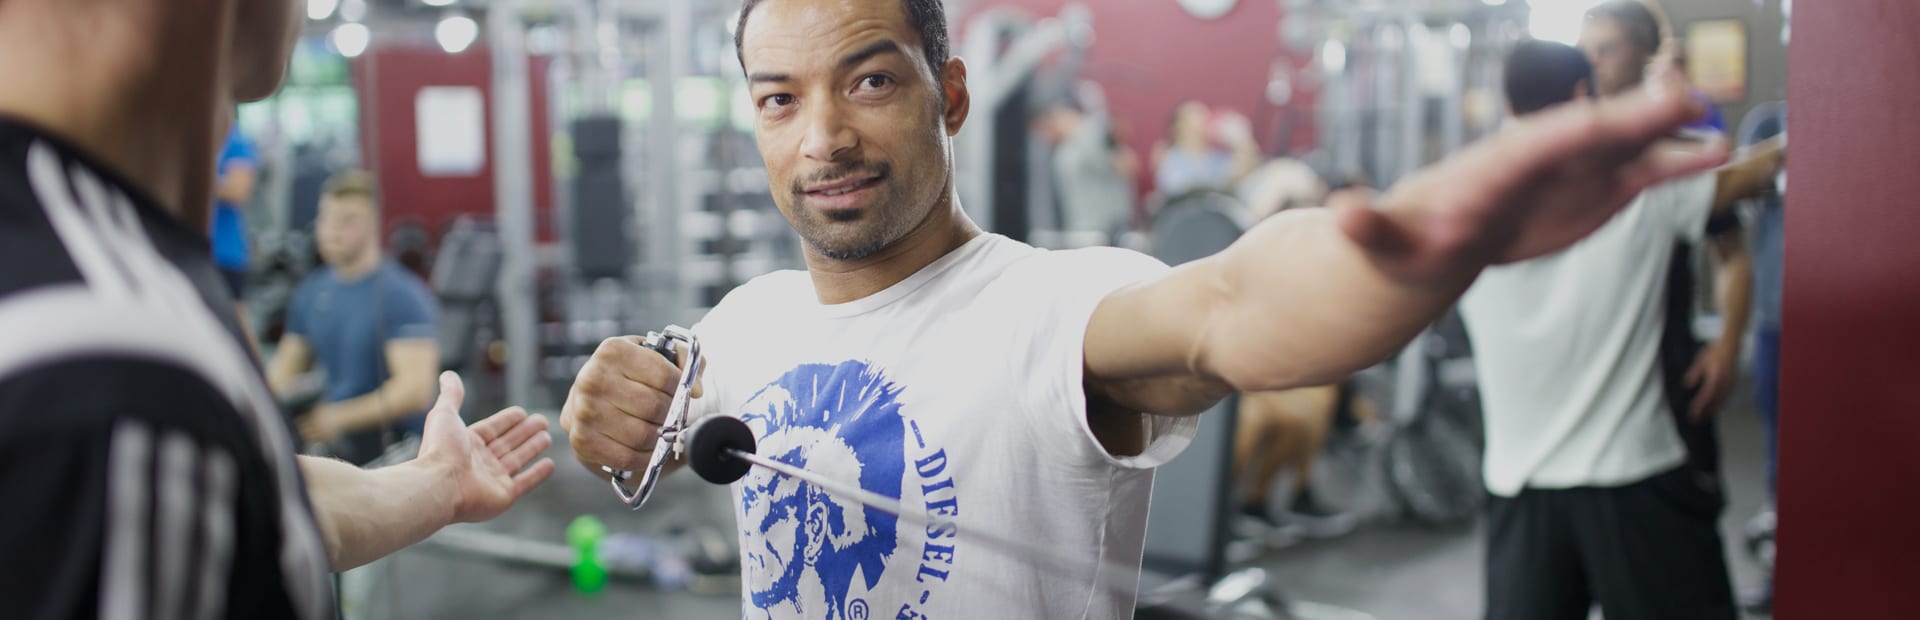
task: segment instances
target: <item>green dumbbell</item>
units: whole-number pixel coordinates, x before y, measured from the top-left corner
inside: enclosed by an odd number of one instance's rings
[[[600,520],[590,515],[581,515],[568,526],[566,535],[569,545],[576,551],[576,559],[570,569],[572,581],[577,590],[586,594],[596,594],[604,589],[608,581],[608,570],[600,560],[598,549],[600,542],[606,538],[607,530]]]

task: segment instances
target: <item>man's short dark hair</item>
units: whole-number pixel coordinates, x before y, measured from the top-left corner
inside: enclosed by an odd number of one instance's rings
[[[327,179],[322,188],[322,196],[333,199],[345,199],[356,198],[361,199],[375,211],[379,210],[377,190],[373,175],[367,171],[355,169],[337,173]]]
[[[1581,51],[1565,44],[1536,40],[1528,40],[1517,44],[1506,60],[1504,82],[1507,100],[1515,115],[1524,115],[1571,100],[1575,88],[1584,82],[1590,95],[1594,86],[1592,66]]]
[[[937,79],[943,72],[943,68],[950,55],[948,29],[943,0],[902,0],[909,24],[919,33],[926,61]],[[744,69],[743,40],[750,14],[765,0],[743,0],[734,37],[737,57]]]
[[[1610,19],[1621,25],[1628,37],[1640,52],[1650,55],[1658,52],[1666,36],[1663,18],[1654,7],[1641,0],[1611,0],[1589,10],[1586,15],[1587,19]]]

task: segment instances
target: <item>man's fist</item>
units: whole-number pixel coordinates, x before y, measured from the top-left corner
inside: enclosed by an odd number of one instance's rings
[[[602,465],[629,472],[644,469],[656,445],[660,430],[681,375],[681,369],[653,349],[646,347],[639,336],[622,336],[603,341],[580,371],[571,387],[560,418],[577,459],[598,476]],[[696,384],[693,396],[700,395]]]

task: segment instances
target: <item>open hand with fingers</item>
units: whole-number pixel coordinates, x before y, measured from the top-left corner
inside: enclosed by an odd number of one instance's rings
[[[1452,274],[1473,273],[1482,265],[1514,262],[1559,251],[1598,229],[1640,192],[1662,182],[1712,169],[1728,158],[1725,142],[1686,145],[1667,139],[1676,128],[1703,113],[1700,103],[1688,95],[1678,73],[1671,70],[1649,79],[1640,92],[1604,100],[1570,103],[1517,121],[1498,134],[1401,181],[1371,205],[1350,200],[1337,204],[1339,225],[1387,275],[1411,284]]]
[[[521,407],[510,407],[469,426],[459,417],[458,410],[464,396],[463,384],[455,373],[445,371],[440,378],[441,395],[427,416],[421,442],[420,461],[443,469],[445,476],[458,490],[453,516],[453,522],[478,522],[496,517],[512,505],[514,501],[551,476],[555,465],[550,458],[538,458],[553,442],[547,431],[548,421],[544,415],[530,415]]]

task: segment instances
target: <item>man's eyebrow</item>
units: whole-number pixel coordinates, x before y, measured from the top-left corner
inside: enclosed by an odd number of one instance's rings
[[[890,39],[884,39],[875,42],[843,57],[838,64],[840,68],[844,70],[858,65],[877,56],[890,53],[897,54],[905,54],[898,43]],[[753,73],[748,76],[748,81],[752,83],[782,83],[792,81],[792,75],[783,73]]]
[[[872,58],[886,53],[903,54],[902,49],[897,42],[890,39],[885,39],[875,42],[842,58],[839,63],[839,67],[844,70],[860,64]]]

